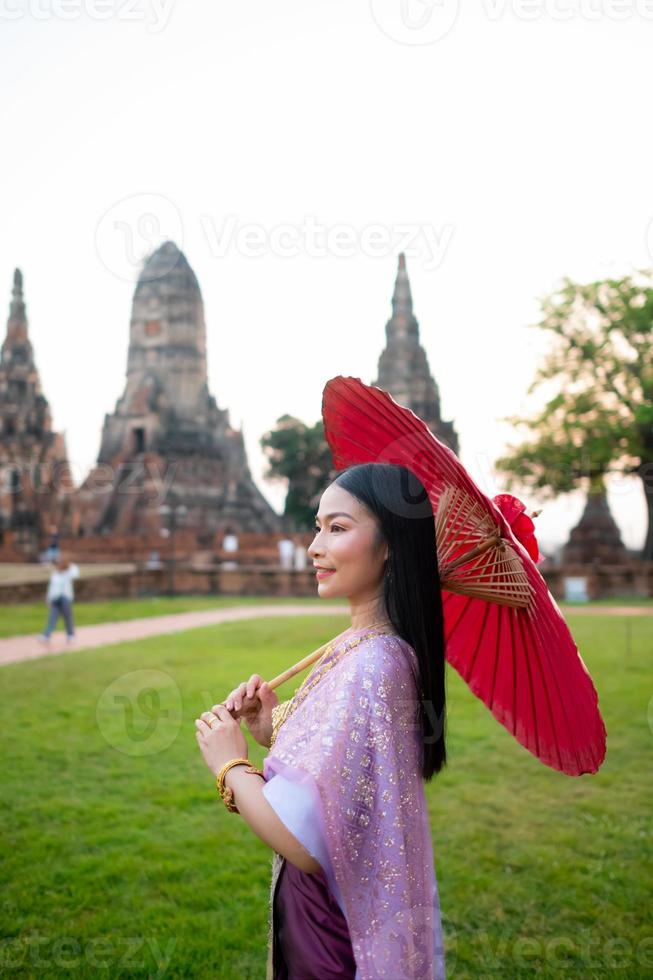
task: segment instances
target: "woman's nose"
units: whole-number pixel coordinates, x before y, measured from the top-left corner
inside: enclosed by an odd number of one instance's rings
[[[312,558],[316,557],[322,550],[319,544],[319,533],[314,537],[313,541],[307,550],[307,554]]]

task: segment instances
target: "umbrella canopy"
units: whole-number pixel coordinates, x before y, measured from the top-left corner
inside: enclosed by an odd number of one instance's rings
[[[419,478],[428,493],[435,519],[436,539],[445,624],[446,656],[474,693],[512,735],[544,764],[572,776],[597,772],[605,756],[607,734],[598,707],[597,692],[559,608],[535,564],[537,545],[523,504],[509,494],[499,495],[494,502],[480,490],[454,453],[438,440],[415,413],[397,404],[389,394],[356,378],[337,376],[324,387],[322,409],[325,433],[337,471],[357,463],[382,462],[404,465]]]

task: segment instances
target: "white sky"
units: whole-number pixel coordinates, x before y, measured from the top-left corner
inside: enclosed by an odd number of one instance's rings
[[[177,240],[198,276],[206,304],[210,389],[236,425],[243,421],[251,469],[265,495],[280,511],[285,490],[263,482],[259,438],[285,411],[312,423],[319,417],[323,385],[333,375],[350,374],[372,382],[384,340],[399,249],[405,249],[421,337],[442,396],[443,415],[458,426],[462,459],[486,493],[503,489],[492,477],[492,462],[515,435],[499,418],[528,410],[527,391],[543,341],[528,325],[538,319],[537,297],[550,292],[564,275],[583,282],[653,265],[653,131],[651,127],[653,0],[483,1],[459,10],[455,3],[390,0],[250,0],[238,4],[184,0],[0,0],[0,79],[2,90],[0,301],[8,303],[14,266],[22,268],[36,361],[57,429],[65,430],[71,463],[78,483],[96,459],[103,419],[123,390],[132,292],[141,257],[167,236]],[[609,500],[628,546],[642,546],[645,527],[644,495],[639,482],[623,481],[612,488]],[[563,542],[582,510],[582,496],[572,495],[547,504],[538,522],[540,542],[549,548]],[[246,236],[254,225],[262,245]]]

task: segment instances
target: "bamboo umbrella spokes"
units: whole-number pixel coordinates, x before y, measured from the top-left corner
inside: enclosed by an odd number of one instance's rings
[[[521,560],[509,541],[502,537],[500,528],[477,500],[460,487],[448,486],[441,492],[435,517],[436,541],[442,588],[448,591],[518,608],[527,608],[533,600],[533,590]]]

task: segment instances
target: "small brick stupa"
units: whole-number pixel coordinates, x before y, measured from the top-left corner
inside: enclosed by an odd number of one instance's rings
[[[138,280],[133,298],[125,389],[112,414],[106,414],[97,463],[82,486],[84,533],[126,535],[157,532],[161,524],[160,505],[185,507],[183,523],[187,531],[197,530],[206,541],[217,532],[278,532],[282,522],[254,483],[248,465],[242,431],[231,426],[227,409],[220,409],[208,389],[204,305],[198,281],[184,254],[169,240],[148,256]]]
[[[569,539],[562,552],[562,561],[568,565],[599,565],[606,567],[629,564],[631,559],[622,541],[619,530],[610,511],[605,489],[589,493],[584,511],[578,524],[571,530]]]
[[[385,327],[387,342],[378,362],[378,378],[372,384],[388,392],[398,404],[408,408],[424,421],[436,437],[450,447],[457,454],[459,450],[458,438],[452,421],[444,421],[441,416],[439,389],[430,371],[426,353],[420,342],[418,322],[413,312],[411,291],[406,267],[405,254],[401,253],[398,260],[398,267],[392,299],[392,315]]]

